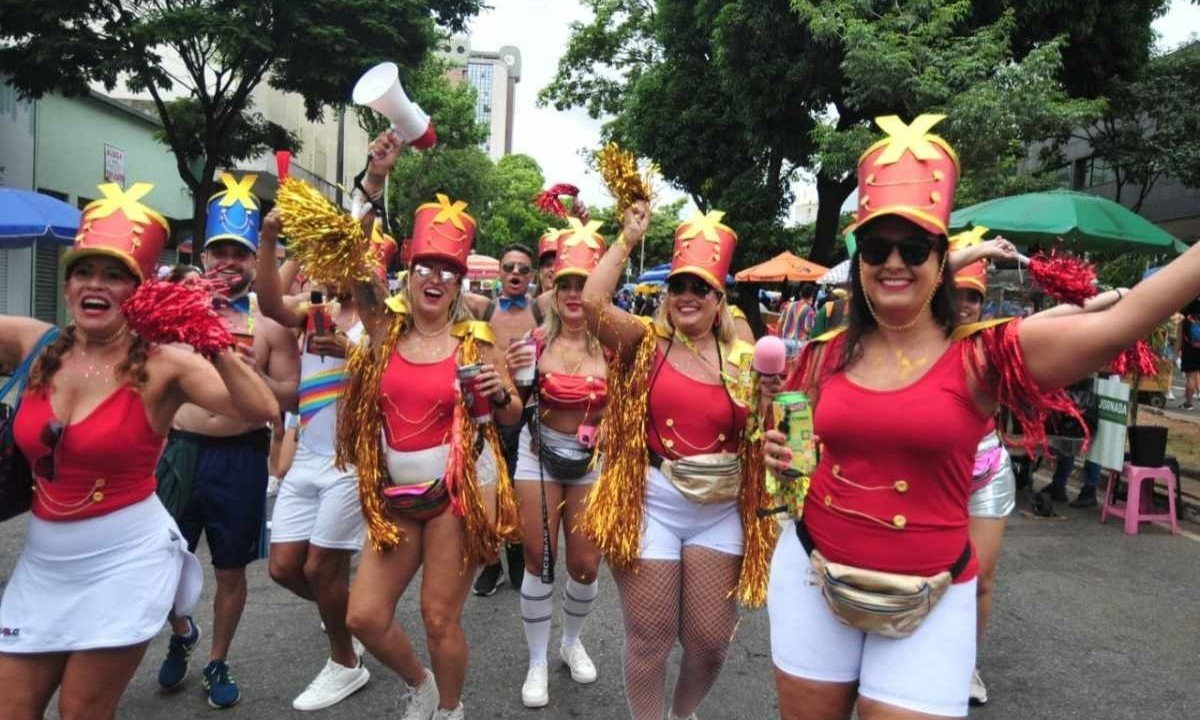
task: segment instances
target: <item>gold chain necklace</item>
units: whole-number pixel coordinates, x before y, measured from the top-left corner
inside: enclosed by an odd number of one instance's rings
[[[79,358],[85,365],[83,371],[84,378],[89,380],[95,377],[102,377],[103,373],[97,365],[103,361],[98,361],[88,354],[88,347],[92,346],[99,347],[105,347],[113,344],[121,340],[128,330],[128,325],[122,324],[120,328],[107,338],[96,340],[90,340],[84,334],[80,333],[79,352]],[[104,368],[111,373],[112,367]]]

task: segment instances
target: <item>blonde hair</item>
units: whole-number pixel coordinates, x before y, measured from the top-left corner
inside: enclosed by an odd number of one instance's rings
[[[459,284],[457,294],[450,307],[449,320],[452,325],[475,319],[466,304],[461,283]],[[410,310],[403,318],[402,331],[406,333],[414,327],[413,313],[411,310],[415,305],[411,292],[409,278],[401,286],[398,293],[404,302]]]

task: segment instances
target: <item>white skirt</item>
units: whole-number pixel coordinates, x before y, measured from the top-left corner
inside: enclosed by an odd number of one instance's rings
[[[155,494],[138,503],[98,517],[68,522],[52,522],[31,516],[23,550],[0,603],[0,653],[30,653],[67,652],[131,646],[150,640],[162,629],[170,609],[181,615],[190,613],[199,598],[204,574],[198,561],[190,552],[177,526]]]

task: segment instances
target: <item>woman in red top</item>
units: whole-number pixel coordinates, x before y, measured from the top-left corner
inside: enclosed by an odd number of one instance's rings
[[[15,440],[36,475],[35,499],[25,544],[0,606],[0,717],[21,720],[41,719],[56,689],[59,693],[59,711],[62,718],[115,717],[117,703],[151,639],[160,630],[169,609],[193,604],[199,593],[200,569],[155,493],[154,469],[175,412],[184,403],[194,403],[215,413],[264,422],[279,414],[274,397],[248,364],[228,348],[211,362],[180,348],[155,346],[131,333],[119,308],[143,279],[151,276],[168,234],[166,220],[136,201],[139,184],[127,196],[115,185],[103,186],[104,199],[87,206],[74,249],[66,254],[64,298],[74,320],[36,361],[14,422]],[[9,365],[27,355],[50,326],[30,318],[0,317],[0,364]]]
[[[513,424],[523,411],[486,324],[472,321],[461,294],[476,225],[463,203],[438,195],[438,202],[420,205],[414,219],[411,269],[401,293],[388,299],[382,283],[355,282],[356,303],[370,342],[353,350],[349,364],[350,379],[338,411],[338,462],[357,466],[360,496],[370,538],[351,586],[346,625],[374,656],[402,677],[407,685],[404,720],[461,720],[465,714],[461,701],[469,650],[460,620],[476,563],[492,558],[502,539],[516,539],[516,511],[494,422]],[[395,606],[420,569],[420,604],[432,670],[426,670],[404,630],[395,622]],[[387,131],[375,139],[365,184],[368,191],[382,191],[384,180],[404,145]],[[459,367],[470,365],[477,374],[459,385]],[[476,441],[480,434],[487,441],[481,452]],[[366,227],[373,226],[373,213],[367,213]],[[469,406],[464,394],[475,396]]]
[[[814,422],[822,453],[803,507],[804,540],[830,562],[903,575],[933,576],[952,569],[953,583],[911,635],[896,638],[839,623],[814,578],[796,524],[784,528],[772,562],[768,606],[781,716],[788,720],[847,719],[855,707],[863,720],[965,716],[975,653],[975,562],[968,538],[968,500],[976,445],[1000,403],[1012,408],[1032,442],[1049,410],[1070,407],[1060,388],[1101,366],[1200,291],[1200,250],[1191,250],[1107,311],[1067,317],[1041,317],[956,332],[946,229],[958,167],[953,151],[939,138],[905,129],[899,118],[879,119],[889,135],[860,158],[858,250],[852,260],[853,303],[846,333],[807,348],[787,387],[806,390],[815,404]],[[790,453],[782,434],[771,430],[764,447],[769,466],[785,470]],[[913,125],[931,127],[939,118],[919,118]]]
[[[627,698],[634,720],[660,720],[664,714],[667,661],[677,637],[684,652],[669,711],[672,718],[691,718],[718,677],[736,625],[738,599],[751,606],[762,603],[774,520],[757,518],[763,473],[753,441],[758,395],[750,370],[753,347],[735,337],[733,319],[725,300],[724,286],[737,235],[721,221],[723,213],[698,214],[677,228],[666,299],[655,321],[647,323],[613,306],[610,299],[630,253],[644,234],[649,210],[642,202],[625,211],[623,239],[613,245],[586,282],[583,299],[590,328],[612,354],[601,476],[590,494],[583,526],[607,557],[620,591],[626,635],[624,671]]]
[[[599,548],[579,528],[586,497],[598,474],[594,453],[597,431],[607,399],[607,362],[599,340],[587,328],[582,299],[583,284],[604,253],[605,241],[595,230],[599,222],[584,225],[572,217],[572,227],[558,233],[551,307],[542,326],[534,331],[533,343],[513,342],[507,353],[508,366],[524,395],[532,389],[519,383],[523,372],[538,383],[537,417],[521,431],[515,475],[526,573],[521,585],[521,612],[529,653],[529,665],[521,697],[525,707],[542,707],[549,703],[547,650],[554,607],[554,558],[557,553],[560,524],[565,526],[567,581],[563,590],[563,634],[559,655],[577,683],[594,683],[597,671],[580,640],[581,629],[598,595]]]

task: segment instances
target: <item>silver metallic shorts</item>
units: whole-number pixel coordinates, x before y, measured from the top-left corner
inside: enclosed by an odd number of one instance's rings
[[[992,431],[983,437],[977,448],[971,495],[969,499],[969,513],[971,517],[984,518],[1006,518],[1015,508],[1016,483],[1009,454],[1002,444],[996,432]]]

